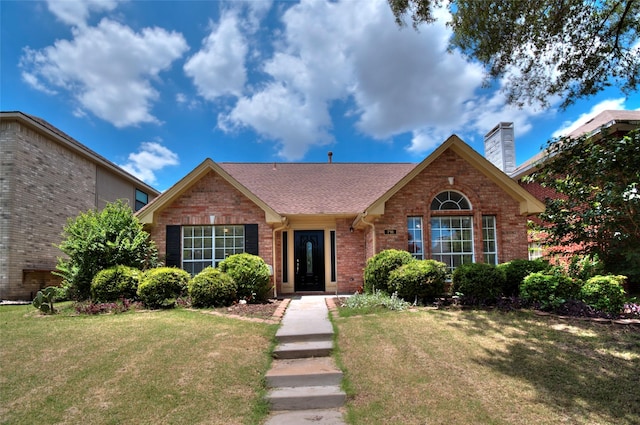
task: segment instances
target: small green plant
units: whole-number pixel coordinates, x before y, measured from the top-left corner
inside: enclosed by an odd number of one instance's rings
[[[190,274],[184,270],[173,267],[160,267],[146,271],[138,287],[137,294],[145,306],[152,308],[170,308],[174,306],[177,298],[187,293],[190,279]]]
[[[442,295],[445,288],[445,281],[447,273],[447,267],[445,263],[440,262],[433,260],[414,260],[392,271],[389,275],[389,287],[397,293],[399,297],[409,302],[422,301]]]
[[[389,276],[392,271],[415,260],[409,252],[392,249],[388,249],[380,252],[367,260],[364,272],[364,291],[370,294],[376,291],[382,291],[392,295],[393,291],[389,284]]]
[[[395,311],[402,311],[408,309],[412,304],[398,297],[396,293],[389,295],[382,291],[375,291],[374,293],[368,294],[357,293],[347,298],[341,307],[357,310],[360,312],[370,312],[379,309],[383,309]]]
[[[237,291],[237,287],[236,283],[232,277],[218,269],[207,267],[195,276],[189,283],[189,293],[193,307],[219,307],[231,305],[236,299]]]
[[[141,273],[138,269],[126,266],[119,265],[102,270],[95,275],[91,284],[91,297],[94,302],[111,302],[120,299],[135,299],[138,286],[140,281]]]
[[[619,314],[625,303],[626,295],[623,286],[626,276],[617,275],[619,276],[609,275],[605,276],[597,275],[587,280],[580,290],[580,299],[584,302],[597,310],[603,311],[612,314]]]
[[[516,259],[514,260],[500,264],[496,267],[504,272],[505,276],[505,284],[503,290],[505,296],[519,296],[519,288],[526,276],[532,273],[548,270],[551,266],[547,262],[539,259],[535,260]]]
[[[505,282],[505,276],[503,271],[490,264],[484,263],[469,263],[458,266],[454,271],[452,277],[452,288],[454,293],[461,293],[463,302],[470,304],[483,304],[495,302],[498,296],[502,295]]]
[[[230,255],[218,265],[219,270],[226,273],[237,283],[237,297],[248,302],[262,302],[266,301],[272,288],[269,268],[261,257],[246,253]]]
[[[58,287],[47,287],[37,292],[36,296],[32,302],[32,305],[43,313],[48,314],[55,314],[54,302],[58,293]]]
[[[521,298],[527,302],[539,305],[542,310],[553,310],[558,308],[568,300],[574,300],[579,298],[581,282],[564,274],[561,270],[554,269],[549,271],[532,273],[526,277],[520,287],[520,292]]]

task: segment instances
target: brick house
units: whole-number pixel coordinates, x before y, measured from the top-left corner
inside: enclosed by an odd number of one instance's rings
[[[159,192],[99,155],[42,119],[20,112],[0,112],[0,300],[32,299],[36,292],[43,287],[59,284],[59,278],[51,274],[61,253],[57,246],[61,241],[61,233],[68,218],[77,216],[80,212],[103,208],[107,202],[122,199],[139,209],[157,196]]]
[[[622,137],[630,131],[640,127],[640,111],[616,110],[605,110],[589,120],[566,136],[573,138],[577,138],[584,135],[591,139],[599,140],[606,135],[608,137]],[[525,178],[544,166],[545,152],[541,152],[508,173],[520,185],[540,201],[544,203],[547,198],[553,199],[559,196],[553,189],[542,186],[538,183],[525,181]],[[579,251],[584,247],[575,244],[558,247],[548,247],[544,245],[545,232],[529,232],[529,258],[547,257],[555,257],[562,262],[571,258],[575,252]],[[538,220],[534,219],[537,224],[541,224]]]
[[[410,251],[417,258],[433,258],[444,262],[452,269],[460,264],[473,261],[496,263],[527,257],[527,217],[543,212],[543,204],[457,137],[452,136],[419,164],[397,163],[333,163],[330,154],[328,163],[216,163],[208,158],[181,180],[136,214],[156,242],[160,252],[166,254],[165,263],[183,268],[194,274],[234,253],[247,252],[261,256],[272,268],[277,294],[353,292],[362,286],[365,261],[382,250],[392,248]]]

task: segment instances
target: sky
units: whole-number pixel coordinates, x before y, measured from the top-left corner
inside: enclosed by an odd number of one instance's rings
[[[0,0],[0,109],[36,115],[157,189],[165,191],[208,157],[217,162],[327,162],[327,153],[332,150],[334,162],[419,162],[454,133],[483,155],[483,136],[500,122],[514,122],[517,165],[537,154],[549,139],[571,131],[604,109],[640,110],[640,94],[625,95],[613,87],[560,111],[560,99],[551,100],[549,107],[529,106],[520,109],[507,105],[498,80],[486,88],[482,65],[446,49],[450,34],[444,13],[434,25],[398,27],[385,0],[220,1],[86,0],[14,1]]]

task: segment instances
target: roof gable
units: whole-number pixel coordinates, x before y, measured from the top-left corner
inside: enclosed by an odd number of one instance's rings
[[[402,188],[415,178],[426,168],[438,158],[446,151],[450,149],[457,154],[492,181],[499,187],[520,204],[520,213],[524,215],[538,214],[544,211],[544,205],[519,185],[459,138],[458,136],[452,135],[430,155],[419,164],[403,178],[373,203],[363,212],[362,217],[370,214],[375,215],[384,214],[384,204]]]
[[[142,224],[151,224],[155,222],[155,215],[171,204],[204,176],[210,172],[215,172],[232,186],[257,205],[265,212],[265,220],[269,223],[281,223],[284,218],[262,200],[244,186],[212,160],[207,158],[193,170],[169,189],[163,193],[135,214]]]

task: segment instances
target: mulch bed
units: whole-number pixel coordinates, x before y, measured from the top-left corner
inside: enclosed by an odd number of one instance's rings
[[[276,323],[280,321],[290,300],[288,299],[269,299],[266,303],[252,304],[237,304],[227,307],[216,308],[208,311],[214,314],[227,316],[250,320],[270,322]]]

